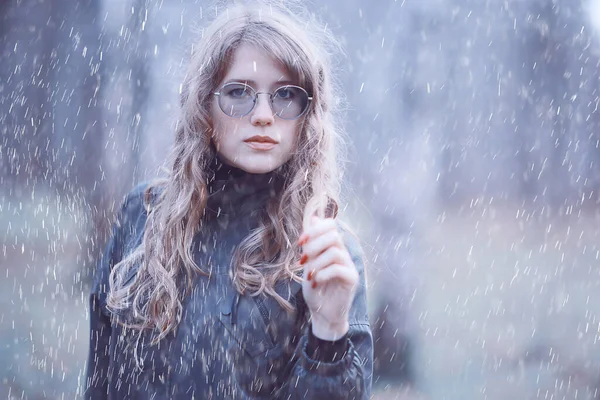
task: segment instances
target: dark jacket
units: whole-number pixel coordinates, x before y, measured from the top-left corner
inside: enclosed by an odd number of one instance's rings
[[[349,317],[350,330],[347,336],[335,342],[322,341],[313,336],[308,319],[310,313],[303,300],[301,285],[295,282],[280,282],[276,287],[277,291],[295,305],[297,312],[287,314],[272,297],[240,295],[233,289],[228,266],[234,249],[257,223],[261,210],[276,190],[274,181],[263,175],[252,175],[231,169],[226,172],[218,172],[210,187],[211,194],[202,228],[193,241],[193,257],[200,267],[211,272],[210,277],[197,275],[192,293],[183,302],[183,315],[176,331],[154,346],[150,345],[150,332],[145,332],[136,344],[137,333],[114,322],[106,308],[109,272],[114,265],[141,243],[147,214],[143,204],[144,183],[127,195],[119,211],[107,249],[97,269],[90,299],[90,341],[85,398],[90,399],[313,399],[366,399],[370,397],[372,374],[372,337],[367,314],[365,279],[362,251],[356,239],[345,231],[345,243],[360,274],[360,282]],[[141,365],[136,365],[135,354]]]

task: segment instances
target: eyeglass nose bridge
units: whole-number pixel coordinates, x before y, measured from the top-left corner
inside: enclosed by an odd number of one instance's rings
[[[276,113],[273,108],[273,99],[274,93],[264,92],[255,92],[254,100],[253,101],[253,105],[249,112],[245,115],[247,115],[253,112],[256,107],[258,103],[258,95],[261,94],[267,94],[268,96],[269,104],[268,102],[272,115],[275,117]]]

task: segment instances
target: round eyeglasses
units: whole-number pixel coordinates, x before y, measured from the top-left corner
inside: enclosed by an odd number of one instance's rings
[[[271,108],[274,114],[283,119],[288,120],[293,120],[298,118],[304,114],[307,110],[312,97],[309,96],[305,89],[294,85],[286,85],[278,88],[273,93],[263,92],[257,92],[250,86],[243,83],[234,82],[223,85],[219,91],[212,93],[218,97],[218,103],[221,110],[227,115],[231,117],[240,118],[249,114],[256,106],[259,94],[268,94]]]

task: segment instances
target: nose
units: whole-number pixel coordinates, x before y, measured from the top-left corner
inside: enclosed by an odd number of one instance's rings
[[[257,126],[261,126],[272,125],[274,121],[274,115],[271,108],[270,101],[270,95],[265,93],[264,96],[257,96],[257,103],[251,114],[250,120],[253,125]]]

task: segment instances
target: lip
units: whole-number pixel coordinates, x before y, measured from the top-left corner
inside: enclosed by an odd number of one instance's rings
[[[256,150],[265,151],[271,150],[279,143],[272,138],[268,136],[255,135],[255,136],[249,138],[243,141],[251,147]]]
[[[245,142],[246,144],[253,149],[258,150],[265,151],[273,149],[276,145],[276,143],[270,142],[247,141],[245,141]]]
[[[278,142],[272,138],[268,136],[255,135],[255,136],[249,138],[243,141],[247,142],[266,143],[268,143],[277,144]]]

